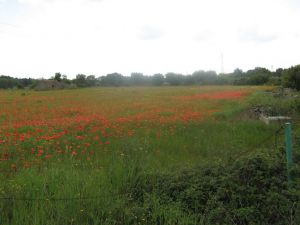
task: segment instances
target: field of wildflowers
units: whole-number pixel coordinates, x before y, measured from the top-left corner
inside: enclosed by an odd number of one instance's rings
[[[211,164],[226,160],[243,150],[250,148],[252,144],[258,142],[271,132],[271,128],[256,121],[243,121],[227,120],[226,113],[242,110],[247,104],[247,100],[252,93],[267,88],[220,86],[208,86],[204,87],[136,87],[83,89],[39,92],[29,91],[0,91],[0,174],[1,178],[0,195],[3,199],[0,204],[2,210],[0,224],[37,224],[125,224],[126,202],[130,200],[123,188],[133,179],[138,179],[140,173],[154,173],[192,166],[199,164]],[[75,199],[70,202],[66,199]]]

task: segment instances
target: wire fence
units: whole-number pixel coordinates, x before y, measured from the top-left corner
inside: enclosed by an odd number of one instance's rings
[[[27,198],[19,197],[21,198],[15,197],[0,197],[0,200],[5,201],[3,200],[14,201],[75,201],[98,200],[102,199],[102,200],[108,197],[107,195],[104,195],[100,196],[95,196],[85,197],[87,196],[79,197],[72,197],[54,198]],[[123,197],[127,197],[130,195],[128,194],[111,194],[110,196],[117,198]]]
[[[234,160],[236,160],[252,152],[256,149],[261,148],[267,143],[269,143],[273,138],[274,140],[274,147],[277,148],[278,146],[278,138],[281,134],[280,132],[284,130],[284,125],[281,125],[281,126],[265,138],[259,142],[249,148],[248,148],[244,151],[240,152],[239,154],[234,157]]]

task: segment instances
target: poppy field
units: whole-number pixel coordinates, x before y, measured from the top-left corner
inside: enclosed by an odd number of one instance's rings
[[[38,92],[9,90],[0,92],[0,174],[1,178],[0,193],[1,200],[0,205],[2,210],[0,224],[119,224],[133,224],[124,217],[135,217],[126,215],[126,206],[131,197],[127,195],[126,187],[141,174],[153,174],[201,165],[219,163],[233,158],[262,140],[272,132],[271,128],[257,121],[235,119],[233,115],[246,107],[253,93],[266,89],[266,87],[211,86],[199,87],[135,87],[82,89]]]
[[[161,142],[162,134],[165,142],[166,133],[170,136],[176,132],[177,127],[184,127],[210,119],[216,113],[220,112],[233,104],[243,104],[245,98],[253,92],[256,88],[204,88],[195,87],[191,88],[143,88],[95,89],[49,92],[0,92],[1,109],[0,116],[1,125],[0,132],[1,160],[1,171],[6,171],[10,170],[17,171],[41,165],[47,161],[48,164],[67,161],[92,161],[100,155],[108,151],[115,146],[136,137],[149,136],[157,142]],[[122,156],[126,154],[122,149],[114,149]],[[164,149],[155,149],[158,153]]]

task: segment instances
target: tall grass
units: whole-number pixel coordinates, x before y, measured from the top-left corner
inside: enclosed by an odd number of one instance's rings
[[[97,159],[91,162],[71,161],[65,161],[61,163],[45,164],[40,167],[35,167],[12,174],[1,174],[2,181],[0,190],[1,196],[9,199],[0,201],[1,211],[1,224],[118,224],[119,219],[121,224],[126,222],[130,223],[131,216],[126,214],[126,206],[130,197],[121,190],[143,174],[154,174],[164,171],[179,170],[183,168],[191,168],[197,165],[210,165],[225,162],[236,155],[241,151],[249,149],[255,151],[251,147],[262,140],[273,131],[271,127],[267,127],[259,122],[247,121],[233,124],[225,121],[207,121],[197,124],[187,124],[179,126],[171,137],[166,129],[159,140],[150,133],[146,136],[141,134],[132,138],[116,142],[108,148],[107,152],[97,155]],[[150,212],[170,216],[164,219],[167,225],[169,221],[175,222],[172,218],[183,217],[188,215],[181,215],[182,211],[176,212],[176,206],[172,209],[162,209],[157,202],[158,206],[157,212]],[[191,217],[186,219],[190,221]],[[155,203],[155,195],[153,200]]]

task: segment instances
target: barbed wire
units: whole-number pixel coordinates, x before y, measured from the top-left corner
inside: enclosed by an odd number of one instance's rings
[[[97,200],[106,198],[109,196],[96,196],[86,197],[82,196],[84,197],[72,197],[54,198],[27,198],[9,197],[0,197],[0,200],[19,201],[72,201],[89,200]],[[117,198],[128,196],[128,193],[124,194],[113,194],[110,196],[115,197],[119,197]]]
[[[273,132],[265,138],[259,142],[257,143],[253,146],[249,148],[245,151],[240,152],[239,154],[234,157],[234,161],[235,160],[239,159],[239,158],[248,154],[258,148],[261,148],[264,144],[268,142],[275,137],[275,145],[277,148],[277,142],[278,136],[283,129],[284,129],[284,125],[281,125],[278,129]],[[233,158],[229,159],[232,160]]]
[[[274,147],[277,148],[278,148],[278,138],[280,134],[280,132],[284,130],[286,122],[280,126],[280,127],[267,137],[261,141],[256,144],[245,151],[242,152],[235,157],[234,158],[235,160],[238,159],[243,156],[249,153],[258,148],[261,148],[264,144],[268,142],[274,137]],[[300,129],[300,117],[299,119],[297,118],[298,119],[293,119],[289,122],[292,124],[292,127],[297,129],[299,127]],[[232,158],[231,159],[232,161]]]

